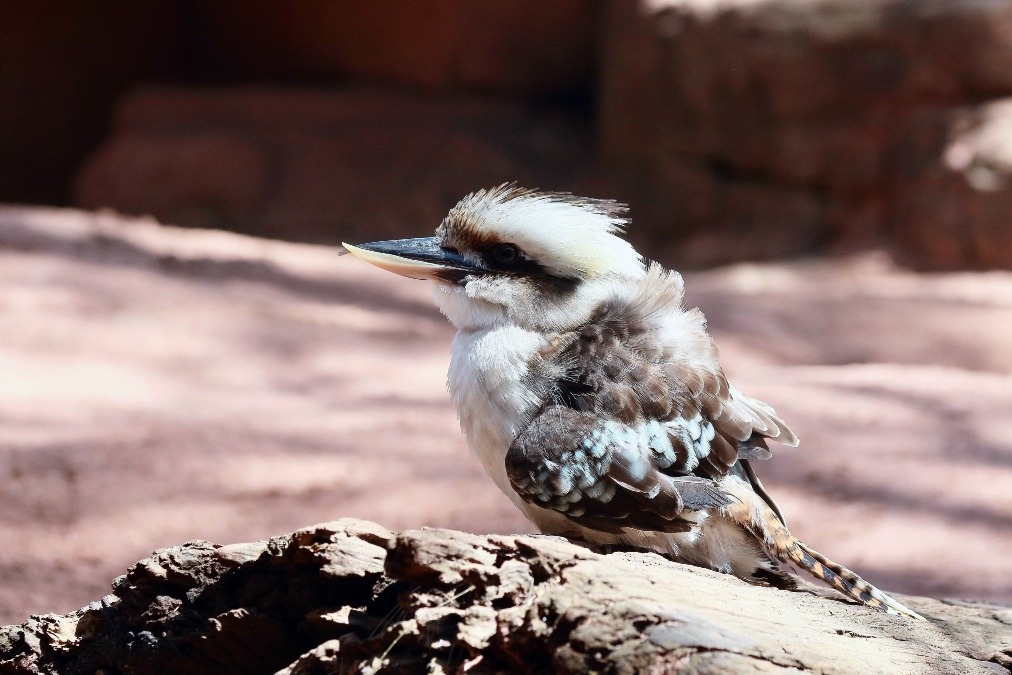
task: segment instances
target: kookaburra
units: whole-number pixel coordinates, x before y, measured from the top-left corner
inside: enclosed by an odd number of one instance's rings
[[[724,572],[752,582],[794,586],[782,564],[791,562],[856,600],[891,613],[921,617],[850,571],[800,542],[788,530],[781,512],[748,463],[769,458],[768,440],[794,446],[798,439],[768,404],[743,394],[727,381],[701,311],[683,308],[682,276],[647,261],[620,235],[627,221],[620,203],[503,186],[470,194],[452,208],[432,237],[344,245],[348,251],[381,269],[432,282],[436,304],[457,329],[447,383],[469,446],[494,482],[542,532],[654,550],[676,560]]]

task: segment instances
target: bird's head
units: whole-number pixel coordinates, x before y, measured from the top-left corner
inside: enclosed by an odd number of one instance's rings
[[[628,242],[618,236],[626,222],[623,206],[614,202],[539,192],[506,185],[470,194],[451,209],[432,237],[344,245],[349,252],[383,269],[414,278],[431,280],[435,285],[435,299],[441,310],[457,327],[474,329],[509,323],[532,329],[561,330],[583,323],[614,286],[644,277],[644,261]]]

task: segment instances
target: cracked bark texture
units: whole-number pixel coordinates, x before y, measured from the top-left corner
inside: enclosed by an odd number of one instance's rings
[[[426,529],[392,533],[368,521],[345,519],[256,543],[221,545],[198,541],[155,552],[113,582],[113,593],[69,615],[34,616],[24,624],[0,628],[0,673],[283,673],[287,675],[363,672],[417,673],[582,672],[633,673],[1012,673],[1012,607],[905,596],[901,600],[930,619],[927,623],[881,614],[809,585],[793,592],[749,585],[733,577],[674,563],[652,553],[635,552],[600,553],[558,538],[539,536],[480,536],[449,530]]]

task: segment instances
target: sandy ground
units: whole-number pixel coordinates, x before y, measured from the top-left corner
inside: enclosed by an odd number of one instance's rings
[[[0,209],[0,623],[21,622],[31,613],[72,610],[107,593],[110,580],[154,549],[196,539],[224,542],[256,539],[342,516],[368,517],[392,529],[440,526],[483,532],[530,532],[531,528],[487,479],[467,451],[444,388],[451,330],[432,307],[426,284],[388,275],[326,248],[285,244],[214,232],[185,231],[106,215],[12,207]],[[731,267],[686,277],[690,301],[706,311],[730,376],[739,388],[772,402],[802,437],[801,448],[779,448],[773,461],[758,467],[800,538],[887,588],[905,592],[1012,602],[1012,273],[917,275],[895,269],[880,254],[852,258]]]

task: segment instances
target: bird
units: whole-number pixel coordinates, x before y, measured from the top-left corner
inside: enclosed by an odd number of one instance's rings
[[[629,209],[619,202],[525,188],[511,183],[472,192],[451,208],[432,236],[343,245],[345,251],[386,271],[431,282],[435,304],[455,328],[447,385],[469,447],[492,480],[540,531],[598,544],[656,551],[670,559],[734,575],[750,583],[795,589],[789,566],[800,568],[858,602],[889,613],[917,619],[924,618],[846,568],[798,540],[787,527],[785,517],[750,465],[771,458],[770,442],[796,447],[798,438],[769,404],[746,395],[728,382],[702,311],[684,306],[683,276],[643,257],[624,237]]]

